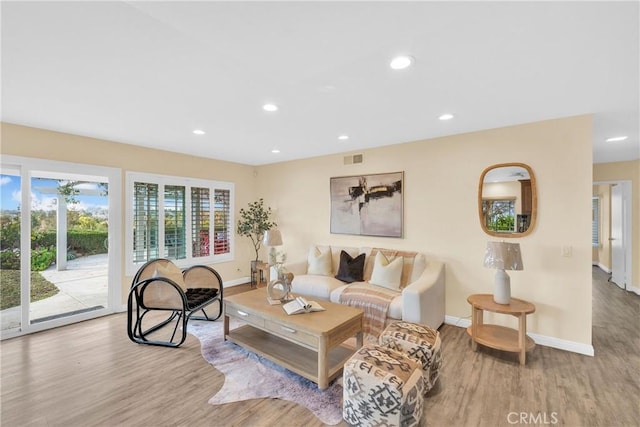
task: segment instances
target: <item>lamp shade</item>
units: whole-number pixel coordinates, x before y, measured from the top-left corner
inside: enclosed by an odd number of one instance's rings
[[[264,233],[263,243],[264,245],[269,247],[280,246],[283,244],[281,234],[279,230],[269,230]]]
[[[523,270],[523,264],[521,256],[520,247],[519,243],[495,242],[488,242],[485,253],[484,262],[484,266],[488,268],[492,268],[500,270]]]

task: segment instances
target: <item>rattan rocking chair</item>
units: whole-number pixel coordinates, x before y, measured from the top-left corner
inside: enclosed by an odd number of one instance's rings
[[[168,259],[155,259],[144,264],[134,276],[129,294],[127,307],[128,315],[127,326],[129,338],[135,343],[173,347],[178,347],[185,341],[187,333],[187,324],[190,319],[215,321],[222,315],[223,283],[219,274],[209,266],[197,265],[181,270]],[[216,317],[210,317],[204,309],[217,300],[219,309]],[[194,316],[194,314],[201,311],[202,316]],[[160,330],[168,325],[164,331]]]

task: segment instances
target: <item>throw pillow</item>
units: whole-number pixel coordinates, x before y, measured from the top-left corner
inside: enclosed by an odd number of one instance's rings
[[[375,285],[395,290],[400,290],[402,271],[404,262],[403,257],[399,256],[391,261],[388,260],[385,255],[380,252],[377,252],[374,263],[373,269],[369,283]]]
[[[310,249],[308,257],[308,263],[307,274],[321,275],[330,276],[332,271],[332,265],[331,252],[330,248],[324,251],[317,247],[313,245]]]
[[[159,264],[158,264],[154,273],[153,277],[162,277],[167,278],[175,282],[178,286],[184,290],[186,287],[182,271],[173,263],[167,263],[165,267]]]
[[[354,258],[342,249],[340,256],[340,262],[338,271],[335,278],[347,283],[358,282],[363,281],[363,274],[365,258],[365,253],[360,254]]]

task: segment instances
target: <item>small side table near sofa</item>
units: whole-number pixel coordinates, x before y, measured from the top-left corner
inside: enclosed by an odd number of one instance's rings
[[[524,365],[526,360],[526,352],[532,350],[535,346],[534,341],[526,335],[526,315],[535,312],[535,305],[525,300],[511,298],[510,304],[501,304],[494,302],[492,294],[473,294],[466,299],[472,307],[472,325],[466,329],[472,340],[472,350],[477,351],[477,343],[500,350],[519,353],[520,364]],[[483,317],[484,311],[487,311],[515,316],[518,320],[518,330],[502,326],[484,324]]]

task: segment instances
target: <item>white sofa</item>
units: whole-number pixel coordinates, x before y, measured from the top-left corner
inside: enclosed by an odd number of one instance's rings
[[[392,301],[387,314],[387,321],[400,320],[422,324],[437,329],[444,322],[445,312],[445,273],[444,264],[434,259],[427,260],[424,254],[418,253],[409,260],[404,260],[403,269],[407,269],[406,285]],[[366,266],[374,261],[371,256],[372,248],[364,248],[318,245],[312,245],[312,248],[317,248],[324,251],[331,250],[331,275],[307,274],[308,262],[308,253],[304,253],[304,261],[287,263],[283,266],[295,276],[292,282],[292,292],[299,295],[328,300],[336,303],[340,303],[340,295],[349,284],[335,278],[340,264],[340,256],[342,249],[353,257],[365,253],[364,281],[367,282],[370,278],[371,269]],[[386,248],[382,251],[391,251]],[[297,259],[303,258],[298,255]]]

